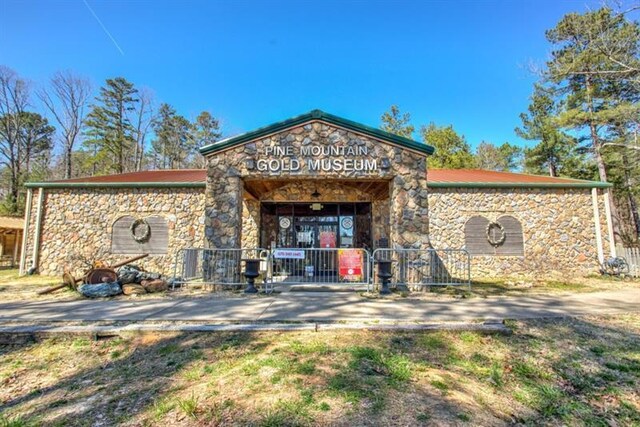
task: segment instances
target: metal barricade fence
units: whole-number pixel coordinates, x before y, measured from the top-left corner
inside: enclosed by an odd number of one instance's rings
[[[629,268],[628,274],[633,277],[640,278],[640,248],[636,248],[628,247],[617,246],[616,248],[618,256],[624,258]]]
[[[271,251],[269,255],[269,264],[270,279],[273,284],[333,284],[368,285],[370,280],[370,254],[366,249],[358,248],[278,248]]]
[[[471,286],[469,253],[463,249],[398,249],[382,248],[374,250],[371,254],[365,249],[359,248],[278,248],[271,251],[261,248],[221,249],[186,248],[178,251],[175,262],[173,288],[177,285],[197,284],[202,286],[239,287],[246,285],[243,259],[260,259],[260,275],[255,282],[267,292],[272,292],[275,284],[309,284],[366,285],[368,289],[376,288],[380,282],[377,276],[376,262],[383,260],[392,261],[391,286],[405,285],[410,288],[416,288],[428,286]]]
[[[433,286],[458,286],[463,285],[471,287],[470,266],[470,255],[465,249],[402,249],[380,248],[373,251],[371,259],[372,281],[373,288],[377,287],[380,281],[376,273],[376,262],[384,260],[392,261],[392,271],[391,286],[404,285],[410,288]]]
[[[246,280],[243,274],[244,268],[244,259],[261,259],[260,268],[261,277],[256,280],[256,284],[263,284],[266,291],[270,291],[270,286],[266,279],[268,274],[268,257],[269,251],[261,248],[221,249],[188,248],[177,251],[174,267],[173,289],[176,285],[195,284],[214,287],[219,286],[242,286],[246,284]]]

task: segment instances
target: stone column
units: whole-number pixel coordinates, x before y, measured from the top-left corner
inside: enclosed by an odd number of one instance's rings
[[[398,248],[428,249],[429,242],[428,194],[426,176],[426,166],[422,162],[414,168],[404,164],[403,173],[395,176],[390,185],[390,221],[391,247]]]
[[[241,240],[243,248],[257,248],[260,244],[259,234],[260,220],[260,202],[256,200],[244,198],[243,203],[242,231]]]
[[[242,215],[242,196],[243,188],[241,179],[237,171],[222,162],[220,158],[214,157],[209,160],[209,166],[205,202],[205,239],[208,247],[220,249],[229,248],[239,248],[241,243]]]
[[[372,238],[372,246],[377,248],[382,243],[385,241],[390,243],[389,215],[390,215],[389,209],[390,205],[389,200],[380,201],[378,200],[372,202],[372,223],[371,227],[373,235]]]
[[[219,179],[210,179],[207,185],[205,231],[206,240],[209,248],[239,248],[242,224],[242,189],[240,177],[228,177]]]
[[[242,216],[242,183],[240,178],[236,176],[223,177],[219,175],[209,175],[207,182],[207,187],[205,215],[205,238],[207,247],[211,249],[229,249],[240,248],[241,240]],[[240,257],[221,251],[204,252],[203,265],[203,276],[206,281],[211,281],[218,284],[239,280],[240,264]]]

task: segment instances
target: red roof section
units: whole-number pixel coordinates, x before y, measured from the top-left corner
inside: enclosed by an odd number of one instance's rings
[[[193,183],[206,182],[206,170],[202,169],[187,169],[177,170],[174,169],[170,170],[155,170],[109,175],[88,177],[54,181],[52,182],[61,183],[163,183],[167,182],[186,183]]]
[[[428,182],[439,183],[515,183],[519,184],[536,183],[556,184],[577,183],[582,183],[589,182],[583,180],[536,175],[507,172],[502,172],[478,169],[429,169],[427,175]]]
[[[610,184],[595,181],[591,181],[507,172],[501,172],[477,169],[429,169],[427,175],[428,183],[434,187],[507,187],[511,186],[520,187],[582,187],[589,188],[610,186]],[[129,186],[144,185],[159,187],[168,186],[178,187],[182,184],[194,186],[202,186],[206,183],[207,173],[205,169],[186,169],[182,170],[154,170],[102,176],[98,176],[55,181],[43,183],[26,183],[28,187],[36,188],[41,187],[82,187],[85,183],[87,187],[114,186],[125,185]]]

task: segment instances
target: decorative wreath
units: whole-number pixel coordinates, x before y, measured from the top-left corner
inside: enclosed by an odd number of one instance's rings
[[[486,228],[486,233],[488,242],[493,246],[496,247],[504,243],[506,238],[506,234],[503,227],[500,223],[496,222],[490,222]],[[493,232],[496,228],[499,232],[499,235],[496,237]]]
[[[137,219],[132,223],[130,227],[130,231],[131,235],[136,242],[141,243],[146,241],[149,239],[151,230],[149,224],[143,219]]]

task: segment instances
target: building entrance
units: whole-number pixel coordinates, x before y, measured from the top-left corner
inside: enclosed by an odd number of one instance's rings
[[[370,249],[371,244],[371,203],[262,203],[262,218],[261,245],[274,251],[281,248],[305,250],[292,253],[300,258],[282,259],[277,262],[274,268],[278,274],[284,274],[298,281],[304,277],[308,282],[338,277],[339,271],[341,249],[354,248]]]
[[[262,214],[261,247],[270,248],[361,248],[369,249],[371,245],[371,203],[262,203]]]

